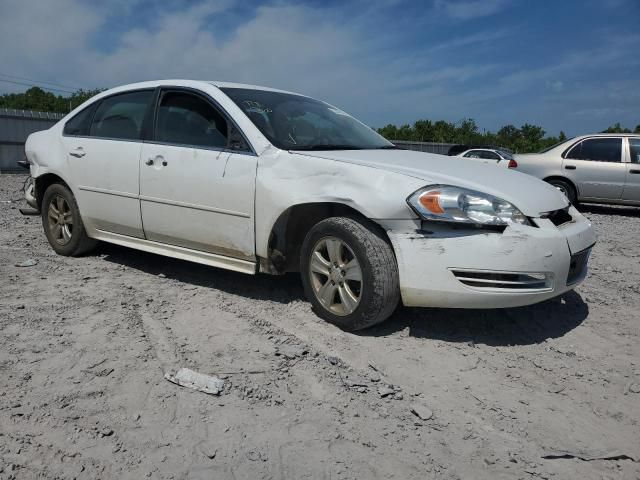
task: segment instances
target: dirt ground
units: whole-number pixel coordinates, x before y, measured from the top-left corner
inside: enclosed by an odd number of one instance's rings
[[[599,240],[592,256],[589,278],[577,291],[532,307],[487,311],[400,309],[384,325],[356,334],[345,333],[315,317],[305,299],[297,276],[248,276],[103,244],[83,259],[56,256],[43,235],[39,217],[20,216],[22,176],[2,175],[0,185],[0,478],[325,479],[502,479],[640,479],[640,209],[596,206],[582,207],[597,229]],[[222,395],[213,396],[174,385],[162,377],[167,370],[183,366],[226,379]],[[38,263],[33,266],[15,266],[29,259]]]

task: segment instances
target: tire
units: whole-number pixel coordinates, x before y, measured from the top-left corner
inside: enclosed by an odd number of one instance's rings
[[[400,295],[397,262],[393,250],[378,227],[363,220],[344,217],[332,217],[319,222],[307,233],[301,249],[300,268],[305,293],[315,312],[318,316],[346,331],[360,330],[377,324],[387,319],[398,306]],[[339,258],[338,262],[332,262],[332,251],[335,258]],[[360,269],[360,281],[357,280],[358,274],[356,266]]]
[[[75,198],[70,190],[64,185],[56,183],[49,186],[44,193],[41,209],[42,222],[46,237],[56,253],[65,256],[78,256],[94,248],[97,242],[87,236]]]
[[[559,190],[564,194],[573,205],[577,204],[577,198],[576,189],[567,181],[559,179],[551,179],[546,181]]]

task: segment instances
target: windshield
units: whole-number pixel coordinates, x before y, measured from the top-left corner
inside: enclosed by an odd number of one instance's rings
[[[222,88],[221,90],[237,104],[272,144],[279,148],[289,150],[335,150],[396,148],[392,144],[368,127],[344,112],[328,104],[311,98],[298,95],[262,90],[238,88]]]

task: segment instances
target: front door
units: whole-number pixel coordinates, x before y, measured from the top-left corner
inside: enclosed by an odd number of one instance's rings
[[[627,171],[626,181],[623,195],[623,199],[627,201],[640,202],[640,138],[629,138],[628,141],[629,152],[630,158],[628,163],[626,163]]]
[[[580,200],[584,198],[618,200],[622,198],[622,192],[624,187],[626,174],[626,166],[622,160],[622,137],[595,137],[585,139],[573,147],[567,154],[563,162],[563,174],[578,186]]]
[[[144,238],[139,205],[139,161],[142,148],[141,134],[143,122],[148,108],[152,107],[153,90],[144,90],[113,95],[102,100],[96,107],[89,107],[68,122],[63,137],[73,178],[73,182],[77,189],[75,193],[85,224],[101,230],[140,238]],[[87,127],[82,126],[83,121],[87,121]],[[75,123],[79,124],[77,128],[73,128]]]
[[[254,199],[257,158],[245,145],[233,150],[227,149],[231,123],[209,99],[191,91],[166,89],[159,97],[152,140],[144,144],[140,160],[140,198],[145,237],[149,240],[244,260],[255,260]]]

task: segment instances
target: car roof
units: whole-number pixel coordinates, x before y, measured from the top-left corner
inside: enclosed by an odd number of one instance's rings
[[[220,88],[238,88],[260,90],[296,95],[301,96],[306,96],[298,93],[262,86],[246,84],[228,82],[205,80],[175,79],[163,79],[161,80],[155,80],[140,82],[117,86],[106,91],[114,93],[133,89],[148,88],[153,88],[166,85],[185,86],[204,86],[211,85]]]
[[[588,134],[577,136],[569,140],[577,140],[590,137],[609,137],[613,136],[618,137],[622,136],[623,137],[640,137],[640,133],[596,133],[592,134]]]
[[[285,90],[268,87],[249,84],[235,83],[231,82],[211,81],[205,82],[211,84],[219,88],[232,88],[245,89],[260,90],[281,93],[296,95],[301,96],[306,96],[295,92]]]

